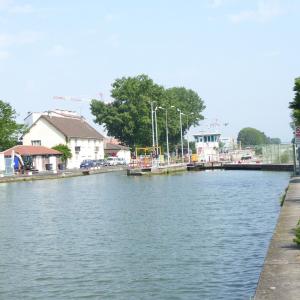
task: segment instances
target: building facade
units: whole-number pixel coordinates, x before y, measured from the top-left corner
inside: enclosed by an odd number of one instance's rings
[[[53,149],[42,146],[33,146],[17,145],[0,153],[0,155],[2,154],[4,158],[12,158],[12,164],[15,170],[22,170],[20,169],[26,170],[25,165],[30,162],[30,167],[40,172],[45,171],[57,171],[61,163],[61,159],[62,153]]]
[[[67,145],[70,149],[73,157],[67,160],[67,168],[79,168],[82,161],[89,159],[104,159],[104,149],[103,136],[86,122],[84,118],[72,112],[57,110],[55,111],[41,113],[39,117],[35,114],[32,118],[33,123],[28,122],[29,128],[28,132],[22,136],[23,145],[42,146],[51,148],[59,144]],[[25,119],[30,120],[30,115]]]
[[[130,148],[128,147],[117,144],[110,143],[106,143],[105,145],[105,149],[104,149],[106,157],[107,156],[115,156],[117,157],[125,160],[127,164],[129,164],[131,159],[131,155]]]
[[[194,135],[196,151],[198,156],[198,161],[201,162],[215,162],[219,161],[219,149],[220,133],[202,132],[199,133]]]

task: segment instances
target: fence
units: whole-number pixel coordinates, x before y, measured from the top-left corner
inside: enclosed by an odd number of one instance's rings
[[[278,164],[289,163],[293,163],[293,145],[291,144],[271,144],[269,145],[265,145],[258,147],[256,147],[256,153],[260,156],[263,163],[271,163]]]

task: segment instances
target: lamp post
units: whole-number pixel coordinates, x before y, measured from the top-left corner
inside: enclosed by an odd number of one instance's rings
[[[165,110],[165,114],[166,128],[166,136],[167,152],[167,164],[169,167],[170,162],[169,155],[169,148],[168,133],[168,112],[167,108],[159,107],[157,108]]]
[[[153,103],[152,101],[150,102],[151,106],[151,114],[152,130],[152,141],[153,151],[155,147],[155,143],[154,128],[154,123],[153,112],[154,114],[153,107]]]
[[[183,114],[181,110],[172,105],[172,106],[169,107],[173,108],[177,108],[175,109],[179,112],[180,120],[180,124],[181,140],[181,151],[182,163],[184,162],[183,151],[183,141],[182,126],[182,119],[181,115]]]
[[[180,109],[177,108],[177,110],[179,113],[180,117],[180,121],[181,135],[181,149],[182,159],[182,163],[184,162],[183,151],[183,140],[182,125],[182,114],[183,114]]]
[[[156,140],[156,154],[158,157],[158,149],[159,151],[158,146],[158,136],[157,121],[157,114],[156,112],[158,108],[157,106],[154,111],[155,122],[155,126]]]
[[[189,142],[189,138],[187,133],[187,138],[188,152],[189,164],[191,162],[190,151]],[[187,117],[187,129],[189,129],[189,124],[188,119],[189,115],[194,115],[193,111],[192,113],[186,115]]]

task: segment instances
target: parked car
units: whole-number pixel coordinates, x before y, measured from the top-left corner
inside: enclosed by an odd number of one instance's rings
[[[121,165],[126,165],[126,162],[124,158],[118,158],[118,164]]]
[[[108,162],[104,159],[98,159],[100,160],[95,160],[95,163],[97,167],[106,166],[108,166]]]
[[[107,160],[108,165],[110,166],[114,166],[118,165],[118,158],[116,157],[108,157]]]
[[[80,164],[80,168],[90,168],[95,166],[94,161],[92,160],[85,160]]]

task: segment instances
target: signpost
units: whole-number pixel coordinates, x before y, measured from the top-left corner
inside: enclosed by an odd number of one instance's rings
[[[300,143],[300,126],[296,126],[295,129],[295,144],[299,145]]]
[[[298,156],[299,168],[300,171],[300,145],[299,147],[300,143],[300,126],[295,126],[294,129],[294,154],[297,146],[298,150],[297,152]],[[297,172],[296,169],[296,160],[295,158],[294,165],[294,174],[295,176]]]

